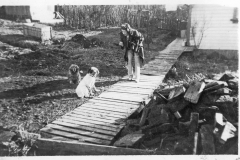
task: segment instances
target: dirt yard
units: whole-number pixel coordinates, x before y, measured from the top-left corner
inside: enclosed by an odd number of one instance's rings
[[[0,111],[0,116],[1,120],[0,127],[11,130],[16,130],[21,126],[25,130],[38,133],[39,129],[43,127],[50,122],[70,111],[83,102],[78,99],[74,91],[77,85],[70,85],[67,77],[68,69],[71,64],[77,64],[83,72],[82,76],[84,76],[90,66],[95,66],[101,71],[96,83],[96,87],[102,91],[99,94],[118,81],[122,77],[127,74],[123,58],[124,51],[114,44],[119,42],[118,32],[120,28],[103,28],[95,31],[85,32],[78,30],[73,30],[61,27],[53,27],[53,39],[65,38],[67,41],[77,34],[81,34],[90,39],[96,38],[103,42],[99,46],[88,48],[77,47],[72,50],[62,50],[63,44],[55,44],[43,45],[40,41],[30,37],[23,36],[23,30],[22,23],[18,23],[5,20],[0,20]],[[191,75],[195,73],[201,73],[208,77],[212,77],[216,74],[222,73],[228,70],[236,72],[238,69],[238,60],[229,60],[213,57],[209,57],[203,53],[201,56],[195,56],[195,54],[186,54],[180,57],[179,61],[175,65],[178,72],[178,76],[167,75],[165,83],[174,83],[182,80],[186,78],[186,74]],[[166,31],[155,30],[153,37],[153,43],[150,44],[150,49],[145,45],[146,62],[150,61],[156,55],[177,37]],[[166,154],[172,153],[165,146]],[[8,154],[6,150],[1,156]],[[88,101],[87,97],[84,101]]]

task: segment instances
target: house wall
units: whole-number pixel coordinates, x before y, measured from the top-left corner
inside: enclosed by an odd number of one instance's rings
[[[6,6],[2,7],[4,8],[5,15],[7,16],[6,18],[10,16],[11,17],[15,17],[19,16],[21,17],[30,18],[33,20],[38,20],[41,22],[47,22],[53,20],[55,16],[54,13],[55,8],[54,5],[32,5],[28,6]]]
[[[36,5],[30,5],[30,10],[32,17],[32,19],[37,20],[39,20],[41,22],[46,22],[53,19],[54,17],[54,5],[50,6],[51,5],[40,5],[42,6]]]
[[[228,7],[217,5],[202,5],[196,4],[198,5],[192,5],[191,17],[190,40],[190,45],[194,45],[195,44],[199,45],[199,49],[205,49],[230,50],[238,50],[238,23],[233,23],[230,19],[234,18],[233,17],[234,8],[232,7]],[[193,33],[195,33],[195,37],[194,39]],[[195,38],[195,43],[194,41]]]
[[[18,16],[20,17],[31,18],[30,7],[28,6],[4,6],[2,7],[4,11],[3,11],[6,17],[7,16],[12,18],[14,17],[18,17]]]

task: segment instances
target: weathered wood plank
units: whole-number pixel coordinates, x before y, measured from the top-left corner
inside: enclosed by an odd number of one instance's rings
[[[97,145],[86,143],[78,142],[80,143],[75,142],[61,141],[46,139],[41,138],[37,140],[37,147],[38,145],[37,155],[86,155],[149,155],[154,153],[153,151],[136,149],[124,148],[109,146]]]
[[[104,110],[97,108],[92,108],[81,106],[75,109],[73,110],[76,111],[74,110],[78,111],[82,111],[82,110],[95,112],[100,113],[111,114],[115,116],[113,117],[120,117],[118,118],[127,117],[125,113],[117,112],[110,111]]]
[[[70,112],[72,113],[67,113],[66,116],[69,116],[79,118],[90,119],[96,121],[103,122],[111,124],[122,124],[122,120],[121,122],[120,119],[107,119],[103,117],[98,117],[95,115],[85,114],[79,113],[81,112],[75,113],[74,113]]]
[[[144,75],[140,76],[140,79],[145,79],[154,80],[152,81],[157,80],[162,77],[162,75],[158,76],[151,76]],[[128,79],[128,76],[125,76],[121,79]]]
[[[142,140],[144,136],[144,134],[129,134],[121,138],[114,143],[114,146],[125,147],[134,147],[138,145]]]
[[[73,124],[68,122],[64,122],[56,120],[57,121],[54,121],[51,123],[63,126],[65,126],[69,127],[83,130],[90,131],[102,134],[107,135],[115,136],[116,134],[116,132],[106,130],[99,128],[95,128],[91,126],[85,125]]]
[[[124,107],[117,105],[119,106],[115,105],[117,106],[111,104],[107,104],[95,102],[88,102],[90,103],[86,103],[86,105],[99,106],[105,107],[106,108],[111,109],[111,108],[120,110],[124,111],[124,114],[126,111],[130,111],[135,109],[137,107]]]
[[[83,106],[84,107],[93,108],[100,109],[105,111],[109,111],[116,112],[125,113],[126,114],[131,112],[134,111],[134,108],[130,109],[132,108],[126,109],[128,110],[123,110],[120,108],[114,108],[112,107],[110,108],[106,106],[96,105],[92,105],[88,103],[86,103],[77,108],[78,109],[79,109]]]
[[[105,92],[100,95],[99,96],[99,97],[106,98],[121,100],[131,101],[140,102],[141,102],[148,98],[147,94],[146,96],[144,95],[138,95],[140,94],[136,95],[130,95],[130,94],[128,95],[120,93],[119,92],[117,96],[116,92],[115,94],[111,92],[112,93],[108,92],[110,93],[107,92]]]
[[[97,114],[88,113],[80,111],[75,111],[68,113],[72,115],[75,117],[80,117],[77,115],[80,115],[90,117],[94,117],[104,119],[115,122],[116,120],[116,122],[120,122],[121,119],[122,121],[122,119],[114,117],[111,117],[107,115]]]
[[[159,82],[154,82],[148,81],[136,83],[135,81],[128,81],[128,82],[113,84],[115,85],[119,84],[123,84],[126,85],[124,84],[130,85],[128,84],[135,86],[133,85],[137,85],[138,87],[138,85],[151,86],[149,87],[155,86],[161,83]]]
[[[90,119],[86,119],[73,117],[69,116],[63,116],[62,119],[68,119],[76,121],[85,122],[91,123],[91,124],[104,126],[114,128],[117,130],[115,131],[119,130],[120,131],[123,126],[121,125],[116,125],[104,122],[95,121]]]
[[[196,81],[193,82],[195,83],[192,83],[186,92],[184,96],[184,98],[188,101],[196,104],[198,101],[202,92],[205,87],[205,83],[204,82],[200,82],[196,80]]]
[[[171,68],[161,68],[163,69],[152,67],[148,67],[140,69],[143,71],[148,70],[159,72],[166,72]]]
[[[168,73],[166,72],[162,72],[147,70],[141,70],[140,72],[141,74],[150,75],[163,75],[164,73],[164,75]]]
[[[124,93],[133,93],[143,95],[151,96],[153,91],[149,92],[143,91],[136,91],[130,90],[124,89],[126,90],[116,89],[110,89],[106,92],[113,92],[117,93],[115,92]]]
[[[154,58],[159,59],[172,60],[176,61],[178,60],[174,57],[167,57],[157,56]]]
[[[126,115],[120,116],[112,115],[111,112],[107,113],[103,112],[91,111],[93,110],[80,109],[82,110],[75,110],[70,113],[74,113],[78,114],[79,112],[82,113],[87,114],[91,114],[95,115],[100,116],[100,117],[105,116],[109,118],[121,119],[125,119],[126,117]]]
[[[96,133],[92,131],[89,131],[83,130],[79,128],[76,129],[67,127],[68,126],[62,126],[55,124],[49,124],[45,127],[47,127],[58,130],[72,133],[81,135],[89,137],[101,139],[105,140],[109,140],[112,141],[114,137],[114,136],[105,135]]]
[[[101,144],[108,145],[112,142],[109,140],[103,140],[89,137],[76,134],[70,133],[65,131],[61,131],[46,127],[42,129],[41,128],[41,132],[45,132],[49,134],[52,134],[53,136],[56,135],[64,137],[73,139],[78,140],[82,142],[87,142],[97,144]]]
[[[96,97],[93,99],[90,100],[100,100],[113,102],[120,103],[128,104],[133,105],[137,105],[140,103],[138,102],[129,101],[119,100],[110,99],[106,98]]]
[[[127,110],[137,108],[138,105],[126,105],[123,103],[121,104],[117,103],[119,104],[114,103],[116,104],[112,103],[113,104],[109,103],[106,102],[105,104],[105,101],[96,101],[98,102],[94,101],[89,101],[91,102],[85,103],[87,104],[95,106],[95,105],[98,106],[104,106],[110,108],[115,108],[123,110]]]
[[[119,128],[124,125],[117,122],[109,120],[99,118],[93,117],[89,117],[81,115],[75,116],[75,114],[67,114],[61,117],[64,119],[70,119],[82,121],[84,120],[85,121],[95,124],[103,125],[115,128]]]
[[[99,125],[87,122],[88,121],[77,121],[70,119],[59,119],[55,121],[64,122],[65,122],[78,125],[87,125],[89,127],[100,129],[113,132],[116,133],[120,130],[119,129],[113,128],[112,127]]]
[[[140,85],[140,83],[116,83],[118,84],[114,84],[113,86],[117,86],[130,87],[143,88],[150,89],[154,89],[159,86],[157,85],[150,86]]]
[[[106,91],[113,90],[117,90],[130,91],[134,91],[145,92],[149,92],[150,93],[154,91],[154,89],[143,88],[129,87],[115,86],[114,86],[110,88]]]
[[[109,101],[105,99],[97,99],[93,98],[95,99],[90,99],[89,102],[93,102],[98,103],[108,104],[117,106],[126,107],[128,108],[129,107],[137,108],[139,105],[139,103],[127,103],[124,101]]]

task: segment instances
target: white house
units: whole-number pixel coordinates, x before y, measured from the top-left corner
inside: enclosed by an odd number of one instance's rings
[[[237,54],[239,41],[238,40],[238,9],[233,7],[229,7],[217,5],[206,5],[194,4],[196,5],[191,5],[190,12],[189,22],[188,27],[188,31],[190,34],[189,42],[191,46],[196,46],[200,49],[214,50],[235,51]]]
[[[55,10],[54,5],[47,5],[41,4],[43,5],[39,5],[31,4],[33,5],[23,6],[6,6],[0,7],[4,10],[2,12],[4,13],[6,17],[14,17],[29,18],[33,20],[37,20],[44,23],[56,23],[63,22],[63,19],[54,19],[55,15],[54,12]]]

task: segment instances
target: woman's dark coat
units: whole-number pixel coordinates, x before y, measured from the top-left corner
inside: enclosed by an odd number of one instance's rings
[[[133,52],[134,53],[138,53],[141,59],[142,63],[144,62],[144,53],[143,44],[144,38],[142,34],[136,30],[135,29],[131,29],[128,33],[128,36],[125,36],[121,31],[120,34],[120,41],[123,42],[123,46],[125,46],[121,48],[124,49],[125,47],[125,51],[124,60],[128,62],[128,60],[127,51],[131,49]]]

